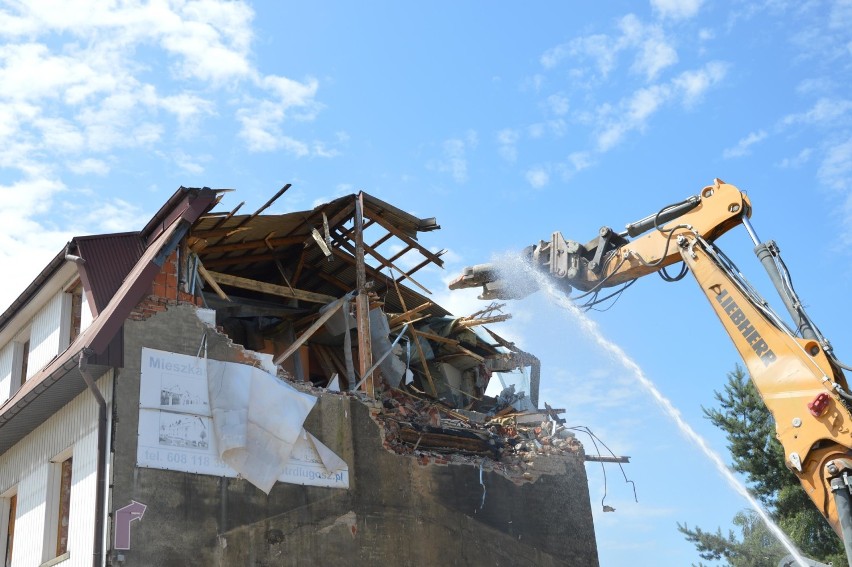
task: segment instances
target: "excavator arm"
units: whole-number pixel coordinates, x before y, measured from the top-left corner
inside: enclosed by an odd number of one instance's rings
[[[852,482],[852,399],[839,361],[834,357],[831,346],[809,318],[797,296],[775,242],[761,243],[750,224],[751,206],[749,199],[737,188],[717,180],[714,185],[704,188],[701,193],[627,226],[623,232],[617,233],[608,227],[601,228],[598,237],[586,244],[565,240],[560,233],[525,249],[523,255],[534,267],[547,273],[569,295],[573,288],[586,293],[628,282],[681,261],[697,282],[741,356],[755,386],[775,420],[777,436],[784,449],[787,467],[795,474],[814,503],[845,543],[848,557],[852,558],[852,506],[849,489]],[[770,307],[714,243],[721,234],[743,223],[755,244],[755,251],[793,319],[795,329],[791,329]],[[535,290],[536,285],[504,285],[499,268],[489,264],[471,267],[449,285],[451,289],[483,286],[482,298],[517,298]]]

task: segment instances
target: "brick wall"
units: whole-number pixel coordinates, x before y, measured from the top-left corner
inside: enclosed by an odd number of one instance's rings
[[[202,298],[194,296],[180,289],[180,284],[178,278],[178,256],[176,250],[165,261],[159,273],[155,277],[150,294],[139,303],[130,314],[129,319],[138,321],[147,319],[155,313],[166,311],[167,306],[183,303],[189,303],[199,306],[203,305]]]

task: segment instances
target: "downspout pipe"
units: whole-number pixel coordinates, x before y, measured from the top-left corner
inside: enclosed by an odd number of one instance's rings
[[[78,368],[86,384],[93,395],[98,405],[98,421],[96,486],[93,567],[101,567],[104,563],[104,525],[106,493],[106,465],[107,443],[107,404],[88,369],[88,358],[95,353],[90,349],[84,348],[80,354]]]

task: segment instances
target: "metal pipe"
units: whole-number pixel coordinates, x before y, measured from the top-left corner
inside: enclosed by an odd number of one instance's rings
[[[746,215],[742,215],[741,218],[742,223],[752,240],[755,246],[759,245],[761,243],[749,219]]]
[[[839,476],[831,478],[831,489],[834,495],[835,503],[841,527],[841,532],[845,550],[849,563],[850,567],[852,567],[852,495],[850,495],[849,487],[846,482],[846,475],[844,472],[843,476]]]
[[[626,225],[625,231],[619,234],[619,236],[626,236],[635,237],[649,230],[660,227],[669,221],[679,217],[697,207],[700,203],[700,196],[692,196],[677,204],[662,210],[654,215],[650,215],[638,221]]]
[[[783,277],[778,268],[775,257],[780,255],[780,251],[774,241],[770,240],[764,243],[757,244],[754,249],[755,254],[763,266],[786,308],[792,318],[793,322],[804,338],[821,342],[806,316],[802,313],[799,303],[792,290],[785,283]]]
[[[92,393],[98,406],[98,439],[96,481],[95,517],[93,561],[93,567],[102,567],[104,555],[103,551],[104,541],[104,524],[106,493],[106,463],[107,441],[107,403],[87,368],[87,360],[94,352],[89,349],[83,349],[80,354],[78,368],[85,382]]]

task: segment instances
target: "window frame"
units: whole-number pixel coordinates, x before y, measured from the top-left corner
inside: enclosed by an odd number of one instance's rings
[[[4,560],[3,567],[10,567],[11,563],[15,540],[14,531],[17,518],[17,484],[0,495],[0,535],[0,555]]]
[[[74,479],[73,470],[73,447],[69,447],[51,459],[49,464],[48,487],[45,510],[44,550],[42,562],[47,562],[68,555],[69,551],[69,539],[71,516],[71,503]],[[62,526],[63,507],[66,519],[66,526]],[[68,467],[67,476],[63,472],[66,462]],[[64,531],[65,537],[64,548],[61,539]]]

